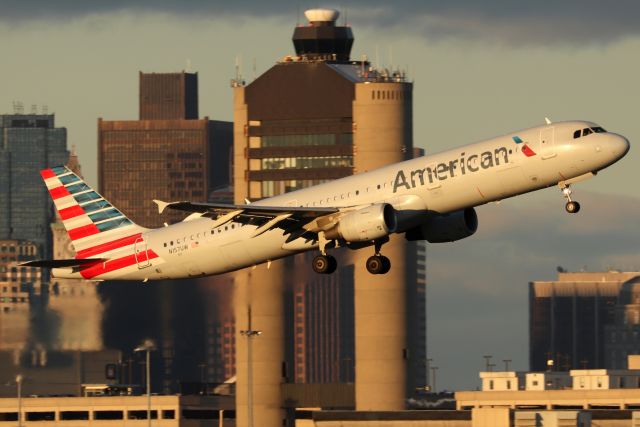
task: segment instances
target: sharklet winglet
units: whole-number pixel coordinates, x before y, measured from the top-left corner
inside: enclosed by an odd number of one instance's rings
[[[158,207],[158,211],[161,215],[166,208],[166,207],[170,205],[172,203],[161,201],[162,200],[153,199],[153,201]]]

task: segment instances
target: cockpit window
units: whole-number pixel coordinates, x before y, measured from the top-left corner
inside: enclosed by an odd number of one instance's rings
[[[597,126],[595,127],[589,128],[585,128],[581,130],[576,130],[573,134],[573,138],[575,139],[589,135],[593,133],[606,133],[606,130],[601,127]]]

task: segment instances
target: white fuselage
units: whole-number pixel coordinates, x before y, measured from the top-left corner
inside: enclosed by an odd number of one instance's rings
[[[399,212],[406,209],[443,213],[452,212],[548,187],[603,169],[623,157],[629,147],[628,141],[619,135],[608,133],[596,133],[574,140],[573,131],[596,125],[592,123],[575,121],[558,123],[532,128],[428,156],[413,159],[319,185],[255,202],[255,206],[342,207],[365,206],[378,203],[389,203]],[[157,258],[103,274],[94,279],[148,280],[192,277],[224,273],[317,248],[317,242],[298,239],[287,243],[288,236],[279,227],[252,238],[257,226],[230,222],[213,229],[214,220],[202,217],[160,228],[146,231],[142,234],[144,249],[153,249]],[[523,152],[529,149],[536,154],[528,156]],[[58,274],[71,277],[61,269]],[[524,142],[516,143],[514,137]]]

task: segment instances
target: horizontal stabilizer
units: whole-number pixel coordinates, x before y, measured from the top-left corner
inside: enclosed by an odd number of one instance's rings
[[[77,267],[95,264],[100,263],[106,261],[106,259],[100,258],[94,258],[90,259],[74,259],[52,260],[37,260],[21,263],[20,266],[24,266],[46,268],[58,268],[73,267]]]

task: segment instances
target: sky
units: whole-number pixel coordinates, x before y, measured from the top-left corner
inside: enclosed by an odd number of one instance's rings
[[[339,22],[351,25],[356,39],[351,58],[360,59],[364,54],[379,67],[405,69],[414,83],[414,144],[432,153],[543,123],[546,116],[555,121],[585,118],[627,137],[633,147],[624,159],[594,179],[574,186],[574,196],[583,206],[577,216],[564,213],[564,200],[555,188],[478,208],[480,227],[475,236],[452,244],[428,246],[428,353],[438,367],[438,389],[476,388],[485,353],[494,355],[494,364],[511,358],[516,369],[528,368],[528,281],[553,279],[558,264],[569,270],[640,269],[640,197],[638,163],[640,155],[634,145],[640,138],[640,121],[637,117],[640,94],[640,2],[629,0],[609,2],[590,0],[545,1],[463,0],[454,2],[401,0],[393,2],[351,0],[339,2],[147,0],[143,1],[1,0],[0,33],[3,60],[0,69],[0,113],[12,113],[13,101],[21,101],[29,112],[33,104],[56,114],[57,125],[67,127],[69,145],[76,145],[87,181],[96,185],[97,119],[114,120],[138,119],[138,72],[172,72],[187,69],[200,73],[200,115],[220,120],[232,120],[232,93],[229,83],[239,62],[243,78],[251,81],[293,50],[291,35],[296,24],[306,22],[301,12],[310,7],[333,7],[343,11]]]

